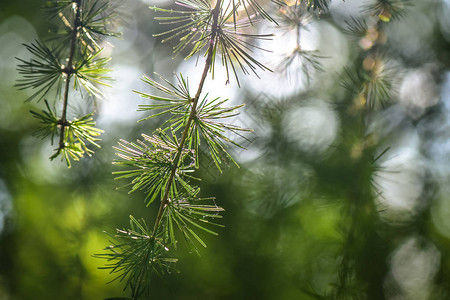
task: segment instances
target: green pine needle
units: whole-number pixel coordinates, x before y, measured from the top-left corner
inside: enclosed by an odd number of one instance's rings
[[[308,10],[312,10],[322,12],[326,11],[328,8],[328,4],[329,0],[306,0],[305,3],[308,9]]]
[[[144,75],[142,80],[149,85],[167,96],[158,96],[141,92],[133,91],[141,96],[141,97],[155,101],[156,103],[140,105],[138,111],[152,111],[151,115],[139,121],[145,120],[165,114],[174,114],[185,113],[188,111],[193,100],[189,92],[188,81],[181,74],[175,78],[178,80],[176,85],[161,77],[160,77],[166,84],[166,86],[155,81],[149,77]]]
[[[107,260],[106,266],[99,268],[109,270],[113,274],[119,274],[113,280],[125,281],[125,289],[130,288],[132,292],[132,299],[136,299],[141,296],[149,292],[149,285],[154,274],[159,275],[170,273],[176,271],[174,267],[178,259],[168,256],[169,249],[163,243],[160,237],[153,237],[144,220],[137,221],[133,216],[130,216],[130,229],[126,230],[117,230],[117,235],[112,237],[111,246],[105,248],[106,253],[98,254],[93,256]]]
[[[224,211],[224,209],[214,204],[201,204],[207,201],[214,201],[214,198],[197,198],[198,191],[194,194],[186,197],[181,195],[174,199],[170,199],[164,211],[162,226],[160,230],[166,244],[171,245],[176,249],[177,239],[176,241],[175,227],[179,230],[187,242],[191,250],[199,254],[195,241],[206,248],[206,244],[194,230],[200,230],[216,236],[217,233],[207,228],[208,225],[223,226],[207,219],[215,219],[223,217],[217,213]]]
[[[15,58],[21,62],[17,69],[19,74],[23,75],[23,79],[19,79],[16,85],[20,90],[27,89],[31,89],[35,91],[26,101],[29,101],[35,98],[39,101],[49,94],[50,92],[55,91],[57,95],[60,95],[65,75],[61,63],[61,53],[57,49],[48,47],[44,44],[38,41],[36,41],[30,45],[24,45],[31,54],[35,57],[28,61],[19,58]]]
[[[105,67],[111,59],[107,57],[98,57],[102,50],[100,50],[82,58],[78,63],[76,63],[74,72],[75,78],[74,82],[76,88],[81,85],[89,94],[99,98],[103,97],[103,93],[98,87],[98,85],[101,85],[110,87],[111,86],[103,81],[107,80],[111,80],[111,77],[104,75],[112,70]]]
[[[167,36],[162,42],[167,42],[173,40],[179,41],[174,47],[174,53],[177,54],[189,49],[186,59],[205,52],[203,55],[207,56],[209,49],[209,43],[214,31],[216,39],[213,49],[212,61],[214,66],[216,59],[216,56],[220,50],[221,56],[221,62],[227,71],[227,82],[229,82],[231,73],[233,73],[239,86],[238,71],[240,69],[245,74],[253,73],[257,75],[256,69],[271,70],[254,58],[253,53],[254,48],[262,50],[255,42],[255,40],[266,40],[271,38],[273,34],[265,34],[261,35],[244,33],[246,29],[254,24],[248,19],[231,22],[229,20],[233,18],[235,10],[231,8],[221,8],[217,27],[213,29],[213,21],[210,4],[198,0],[196,1],[181,1],[177,3],[188,10],[175,11],[153,7],[154,10],[168,14],[169,16],[156,18],[162,21],[161,24],[172,25],[176,27],[155,36]],[[210,69],[214,77],[214,67]]]
[[[55,153],[49,158],[52,160],[61,155],[61,159],[66,161],[67,166],[71,168],[71,161],[78,161],[86,154],[91,157],[94,152],[87,146],[92,145],[100,149],[100,145],[97,143],[100,139],[97,137],[104,131],[95,127],[96,123],[93,119],[93,113],[81,117],[67,122],[64,127],[64,146],[55,150]],[[58,127],[61,127],[61,121],[57,120]]]
[[[220,166],[225,156],[237,165],[237,164],[227,150],[229,143],[241,148],[244,148],[234,141],[229,135],[236,135],[245,139],[242,135],[242,132],[250,132],[251,130],[223,122],[224,119],[229,119],[238,115],[238,111],[243,105],[227,107],[222,107],[227,101],[227,99],[223,100],[219,98],[208,100],[207,94],[198,105],[195,112],[195,116],[189,129],[186,144],[188,149],[192,149],[195,155],[196,168],[200,167],[198,158],[199,148],[202,140],[205,142],[209,153],[218,169],[222,171]],[[167,127],[162,131],[173,131],[178,132],[183,130],[187,123],[193,99],[189,93],[188,80],[181,75],[177,77],[177,84],[172,84],[168,80],[163,79],[166,85],[160,84],[145,75],[143,80],[151,86],[161,92],[163,96],[158,96],[140,92],[136,92],[142,97],[152,100],[157,103],[140,105],[138,110],[145,111],[156,111],[155,113],[143,119],[144,120],[158,116],[164,115],[168,116],[164,124]]]
[[[144,140],[138,140],[137,143],[132,143],[122,140],[119,143],[119,147],[114,147],[120,160],[115,161],[114,164],[131,168],[124,171],[118,171],[112,173],[117,176],[116,179],[131,179],[131,186],[130,193],[140,190],[144,190],[147,195],[146,197],[147,205],[151,203],[159,196],[162,198],[170,177],[174,159],[179,146],[174,136],[172,137],[161,131],[152,136],[143,135]],[[172,188],[174,193],[176,188],[180,187],[188,193],[192,193],[195,189],[189,184],[189,179],[194,178],[188,174],[193,172],[192,168],[195,163],[195,159],[191,150],[184,149],[177,172],[174,177],[175,183]]]
[[[43,139],[51,135],[51,141],[53,145],[54,136],[58,135],[59,130],[58,129],[58,120],[55,109],[51,109],[49,104],[47,100],[44,99],[47,110],[42,110],[41,113],[33,111],[30,111],[34,117],[40,120],[41,126],[34,134],[36,136]]]
[[[386,22],[393,20],[397,20],[405,15],[408,7],[412,5],[411,0],[377,0],[376,2],[365,5],[364,11],[378,17],[381,21]]]
[[[371,69],[367,70],[363,68],[353,71],[348,68],[345,69],[346,77],[341,85],[356,96],[360,96],[365,105],[372,110],[378,107],[383,107],[393,100],[397,92],[396,88],[399,80],[399,70],[394,66],[390,65],[388,61],[381,57],[365,58],[367,59],[372,59],[373,63]]]
[[[241,105],[228,107],[221,107],[228,99],[222,100],[218,98],[208,101],[206,95],[199,105],[192,126],[189,131],[188,140],[189,149],[195,149],[195,153],[198,155],[200,146],[202,139],[206,143],[209,153],[219,171],[222,172],[220,165],[225,157],[231,160],[234,164],[238,165],[227,150],[228,146],[227,144],[232,144],[240,148],[245,149],[231,138],[229,134],[236,135],[247,140],[240,132],[250,132],[253,130],[222,122],[222,120],[234,117],[239,114],[238,109],[245,105]]]

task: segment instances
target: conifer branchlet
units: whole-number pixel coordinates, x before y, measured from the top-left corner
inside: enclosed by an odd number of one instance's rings
[[[70,101],[75,95],[75,91],[86,97],[98,98],[104,96],[99,86],[110,86],[107,82],[111,79],[106,74],[110,71],[107,67],[110,58],[101,57],[101,38],[108,36],[118,36],[118,33],[110,31],[111,24],[114,20],[114,13],[108,0],[85,0],[63,1],[54,0],[46,2],[44,8],[50,19],[59,28],[46,42],[36,41],[29,45],[25,45],[33,57],[29,61],[19,58],[18,72],[24,76],[17,83],[18,89],[31,89],[33,93],[27,100],[45,100],[45,109],[41,112],[32,111],[33,116],[40,120],[41,127],[35,135],[42,137],[52,136],[52,145],[57,136],[57,147],[50,160],[60,156],[70,168],[72,161],[77,161],[86,154],[91,157],[93,151],[90,146],[100,147],[98,143],[98,137],[103,131],[95,127],[94,112],[71,119],[75,112],[69,112]],[[53,109],[48,102],[54,103]]]

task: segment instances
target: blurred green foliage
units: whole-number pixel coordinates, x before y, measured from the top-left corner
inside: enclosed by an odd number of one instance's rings
[[[367,131],[361,128],[361,116],[351,112],[354,98],[340,86],[346,76],[344,70],[322,77],[309,91],[282,97],[254,93],[244,80],[238,94],[248,106],[241,122],[254,128],[253,143],[245,146],[258,158],[248,158],[242,150],[233,157],[243,156],[240,169],[231,166],[220,175],[212,167],[200,168],[202,194],[216,196],[218,204],[226,209],[219,236],[202,236],[208,246],[200,251],[201,256],[190,254],[187,243],[180,243],[178,268],[181,272],[162,278],[155,277],[151,287],[151,298],[162,299],[450,299],[450,207],[448,193],[450,159],[448,143],[450,126],[450,23],[444,18],[450,10],[448,1],[423,2],[412,1],[414,5],[396,26],[386,26],[386,52],[398,62],[414,84],[407,85],[398,102],[388,105],[369,117],[371,126]],[[6,1],[0,3],[0,299],[101,299],[127,295],[120,285],[108,271],[98,269],[104,262],[92,256],[108,244],[108,236],[103,231],[113,232],[114,228],[128,228],[128,215],[143,218],[154,217],[156,208],[142,209],[146,195],[130,197],[112,175],[113,145],[125,135],[129,140],[143,132],[152,133],[152,123],[134,123],[142,116],[102,123],[105,132],[101,150],[92,158],[81,161],[69,170],[57,162],[48,162],[48,145],[32,136],[38,123],[27,111],[38,110],[41,104],[24,103],[27,94],[12,87],[18,77],[15,57],[26,52],[21,44],[46,35],[46,26],[39,11],[38,0]],[[131,39],[134,46],[120,45],[111,54],[119,71],[125,66],[144,66],[142,72],[172,72],[180,61],[171,59],[169,46],[149,41],[151,34],[162,32],[148,7],[151,3],[136,1],[125,10],[130,21],[139,31],[125,31],[123,40]],[[325,134],[326,125],[334,122],[339,126],[331,143],[322,145],[317,133]],[[314,132],[314,119],[300,118],[317,112],[334,114]],[[126,109],[136,111],[138,99],[125,90]],[[338,14],[332,18],[325,14],[321,21],[343,30]],[[350,47],[349,66],[358,64],[359,47]],[[132,80],[130,90],[139,86],[140,69]],[[321,107],[315,99],[332,99]],[[415,97],[424,101],[416,103],[406,101]],[[384,198],[377,195],[378,190],[384,190]],[[378,161],[373,159],[388,149]],[[199,160],[208,166],[206,156]],[[162,59],[167,69],[160,70]],[[115,104],[106,102],[98,105],[106,106]],[[411,159],[402,160],[406,152]]]

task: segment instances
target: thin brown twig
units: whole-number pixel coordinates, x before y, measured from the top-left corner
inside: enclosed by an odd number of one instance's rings
[[[212,12],[213,16],[213,19],[211,31],[211,37],[209,43],[208,53],[203,72],[196,94],[193,100],[188,121],[187,122],[180,141],[175,158],[173,162],[171,173],[169,177],[168,181],[159,209],[158,214],[155,221],[154,228],[152,233],[152,237],[154,238],[159,227],[164,210],[169,200],[169,192],[171,187],[173,183],[174,178],[183,149],[184,144],[187,138],[190,127],[191,124],[196,115],[196,109],[203,87],[207,74],[211,67],[213,54],[217,36],[221,0],[218,0]]]
[[[68,125],[67,118],[68,95],[70,86],[70,80],[72,75],[74,71],[73,66],[73,59],[75,55],[76,44],[77,40],[78,30],[81,23],[80,19],[81,5],[81,0],[75,0],[74,3],[76,7],[75,10],[75,18],[74,23],[70,45],[70,50],[67,65],[63,72],[67,75],[65,86],[63,101],[63,106],[62,115],[58,123],[60,127],[60,133],[59,146],[55,155],[56,156],[65,148],[65,144],[64,140],[65,130]]]

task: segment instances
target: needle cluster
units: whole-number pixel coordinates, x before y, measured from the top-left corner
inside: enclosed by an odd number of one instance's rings
[[[68,111],[70,99],[74,97],[75,91],[85,97],[99,98],[103,96],[100,86],[109,86],[107,73],[110,71],[107,67],[110,58],[102,57],[101,39],[107,36],[116,36],[120,35],[109,30],[114,17],[114,12],[109,1],[99,0],[81,0],[67,1],[54,0],[46,2],[44,9],[49,18],[56,27],[51,37],[45,42],[37,40],[33,43],[25,46],[32,56],[29,60],[19,58],[18,70],[23,76],[16,85],[19,89],[30,89],[32,93],[27,100],[44,100],[45,106],[42,112],[32,111],[33,116],[40,120],[41,126],[36,135],[43,138],[50,136],[53,145],[54,137],[58,137],[57,147],[50,160],[60,156],[70,168],[72,161],[77,161],[85,155],[91,156],[93,152],[91,146],[100,147],[98,143],[98,137],[103,131],[95,127],[94,112],[71,119],[68,117],[73,114]]]
[[[390,61],[389,57],[384,51],[384,46],[387,41],[387,36],[385,32],[385,27],[405,15],[406,10],[411,3],[407,0],[380,0],[364,6],[364,11],[370,15],[370,23],[363,20],[353,19],[347,23],[348,27],[346,32],[354,38],[356,38],[359,45],[363,50],[362,55],[359,59],[360,65],[356,70],[346,69],[346,78],[342,84],[345,88],[355,95],[355,105],[363,109],[373,110],[379,107],[384,106],[395,97],[399,81],[399,69],[395,64]]]
[[[200,198],[200,189],[196,184],[200,179],[193,174],[201,166],[199,153],[205,153],[209,155],[220,173],[224,162],[231,162],[237,165],[229,150],[230,146],[242,147],[235,139],[252,130],[232,124],[233,117],[237,116],[242,105],[227,106],[228,99],[212,98],[204,90],[204,84],[209,72],[214,76],[214,66],[220,61],[225,68],[228,82],[232,73],[238,83],[239,73],[248,74],[269,69],[254,58],[253,51],[259,49],[256,40],[271,38],[270,34],[259,35],[248,33],[253,23],[268,15],[255,0],[235,2],[227,6],[220,0],[213,4],[203,0],[183,0],[176,2],[181,9],[177,10],[150,7],[163,15],[156,18],[170,28],[157,36],[165,36],[164,42],[172,42],[174,54],[183,54],[188,59],[194,56],[205,56],[202,76],[195,92],[191,92],[188,78],[182,74],[175,75],[175,82],[161,77],[157,79],[145,75],[142,79],[152,92],[135,92],[149,102],[139,106],[139,110],[149,114],[140,121],[157,117],[163,120],[161,126],[150,135],[142,134],[143,139],[136,142],[121,140],[116,148],[118,160],[113,163],[126,169],[114,173],[119,180],[128,180],[129,192],[143,191],[147,206],[159,201],[159,207],[152,227],[148,227],[146,222],[130,216],[130,229],[118,230],[106,252],[96,256],[108,260],[105,268],[125,282],[125,289],[129,288],[133,299],[141,298],[148,290],[153,274],[161,275],[172,271],[177,260],[175,251],[180,237],[184,239],[192,252],[199,253],[198,246],[207,247],[201,233],[217,234],[213,227],[221,227],[214,221],[221,218],[220,213],[225,210],[216,204],[214,197]],[[244,12],[238,11],[238,7],[244,7]],[[257,15],[252,17],[250,11]]]

